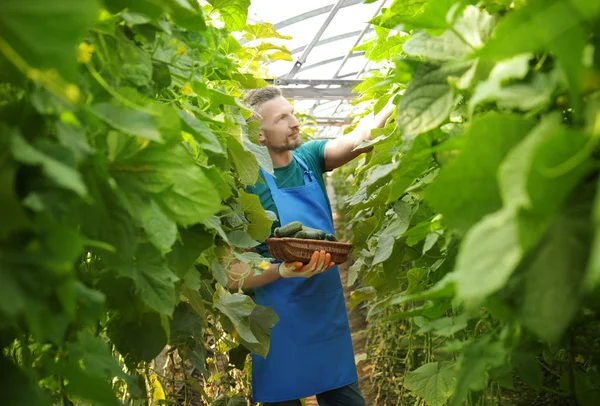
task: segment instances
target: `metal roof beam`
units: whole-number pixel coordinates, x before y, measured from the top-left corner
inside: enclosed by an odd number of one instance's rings
[[[349,125],[352,123],[353,119],[349,117],[315,117],[316,122],[317,126],[327,126],[331,127],[335,126],[340,127]]]
[[[340,8],[344,4],[345,0],[338,0],[331,10],[327,17],[325,21],[319,29],[311,41],[307,46],[303,52],[303,54],[299,57],[290,71],[285,77],[292,78],[300,71],[302,66],[306,61],[309,55],[313,48],[329,25]]]
[[[328,5],[323,7],[306,12],[293,17],[282,21],[278,23],[274,24],[274,29],[278,30],[280,29],[294,24],[316,16],[330,12],[333,9],[334,5]],[[363,3],[364,0],[346,0],[341,7],[343,8]]]
[[[345,39],[354,37],[361,34],[363,31],[354,31],[338,35],[318,41],[314,46],[319,46],[334,42]],[[303,51],[306,47],[306,45],[290,50],[291,54],[295,54]],[[374,31],[372,27],[369,26],[369,29],[365,32],[368,33]]]
[[[352,92],[352,89],[344,87],[323,89],[317,88],[292,88],[282,87],[283,96],[287,98],[301,100],[344,100],[358,98],[358,94]]]
[[[303,67],[299,69],[299,72],[305,71],[314,68],[339,61],[344,59],[346,57],[344,56],[339,56],[337,57],[320,61],[311,65],[308,65]],[[362,56],[366,53],[361,51],[362,52],[357,52],[350,55],[349,58],[353,58]]]
[[[311,86],[326,85],[332,86],[336,85],[341,86],[355,87],[363,81],[359,80],[354,80],[332,79],[297,79],[279,78],[274,79],[269,79],[265,80],[269,83],[282,86],[291,85],[307,85]]]
[[[371,28],[371,24],[369,22],[361,32],[355,42],[353,46],[348,51],[345,57],[333,77],[334,79],[338,78],[341,71],[345,65],[347,61],[353,52],[353,49],[358,46],[364,36]],[[383,0],[377,9],[372,18],[372,19],[376,17],[380,12],[385,4],[387,0]]]

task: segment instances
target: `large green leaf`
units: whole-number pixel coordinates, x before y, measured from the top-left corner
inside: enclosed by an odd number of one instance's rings
[[[34,67],[49,69],[56,68],[60,74],[72,82],[76,76],[77,62],[77,46],[97,17],[101,7],[97,0],[92,0],[83,2],[78,0],[57,0],[50,3],[44,0],[32,0],[24,2],[19,0],[3,0],[0,4],[0,39],[6,41],[8,45]]]
[[[514,352],[512,362],[515,367],[515,371],[521,380],[533,388],[538,389],[543,385],[543,374],[539,362],[534,354],[522,352]]]
[[[521,53],[548,50],[557,39],[563,35],[569,38],[570,30],[586,21],[595,19],[600,13],[600,8],[593,2],[586,2],[582,0],[531,0],[522,7],[503,18],[495,29],[493,36],[480,54],[483,58],[491,58],[497,60],[506,59]],[[580,51],[578,45],[572,51],[571,56],[577,60],[581,61],[581,56],[576,54]],[[547,30],[547,26],[552,26],[553,30]]]
[[[381,263],[388,259],[392,254],[395,242],[395,239],[393,235],[384,235],[377,240],[377,246],[373,260],[373,265]]]
[[[51,400],[46,398],[40,390],[38,384],[31,379],[27,374],[13,363],[3,356],[0,356],[0,369],[2,372],[2,378],[0,381],[0,390],[3,395],[3,402],[7,405],[20,405],[43,406],[48,406],[52,404]]]
[[[263,146],[257,145],[245,137],[244,140],[244,148],[253,154],[259,166],[269,174],[274,175],[273,162],[268,152],[267,148]]]
[[[250,0],[209,0],[209,2],[221,15],[228,29],[232,31],[241,31],[245,26],[248,12],[248,8],[250,5]]]
[[[150,203],[147,207],[139,207],[142,226],[144,229],[150,241],[160,252],[164,254],[170,251],[177,238],[177,226],[152,199]]]
[[[433,61],[438,61],[461,60],[466,57],[474,50],[464,42],[452,31],[446,31],[440,36],[432,36],[424,31],[419,31],[411,36],[403,46],[403,51],[410,56],[421,56]]]
[[[122,12],[126,7],[131,12],[145,15],[153,19],[158,19],[162,14],[165,6],[156,4],[156,2],[152,0],[103,0],[108,10],[114,13]]]
[[[174,245],[172,250],[167,257],[171,267],[180,277],[186,274],[194,264],[202,252],[206,250],[212,246],[214,242],[214,234],[207,231],[203,226],[198,225],[185,229],[179,231],[180,236],[178,240]]]
[[[431,362],[423,365],[417,369],[408,373],[404,381],[404,386],[425,400],[428,406],[443,406],[453,393],[456,386],[456,367],[453,362],[445,361],[440,362]]]
[[[105,102],[96,104],[91,106],[91,111],[97,116],[111,126],[125,133],[155,141],[162,141],[161,134],[152,115],[145,111],[112,103]]]
[[[195,166],[188,168],[188,171],[177,171],[174,175],[175,184],[172,189],[163,192],[157,197],[161,203],[164,210],[181,225],[190,225],[202,222],[209,218],[220,210],[220,198],[218,193],[210,181],[199,167]]]
[[[482,51],[481,57],[496,60],[506,59],[522,53],[529,52],[549,51],[555,53],[571,85],[570,89],[573,96],[573,100],[578,106],[578,97],[581,89],[583,68],[582,61],[584,50],[588,36],[584,29],[586,22],[594,20],[600,13],[600,9],[595,2],[587,2],[580,0],[533,0],[501,20],[492,38]],[[546,28],[552,26],[552,31]]]
[[[230,397],[228,395],[222,394],[213,401],[210,406],[243,406],[247,405],[247,400],[243,395],[237,394]]]
[[[408,148],[401,158],[397,169],[393,173],[391,182],[389,184],[389,194],[387,197],[387,203],[395,202],[405,193],[407,188],[425,171],[429,168],[433,158],[430,152],[432,141],[432,136],[428,133],[424,133],[417,136],[410,142]]]
[[[18,133],[12,133],[10,141],[12,154],[16,160],[28,165],[40,165],[45,175],[52,180],[58,185],[62,187],[73,191],[81,196],[86,196],[88,192],[80,173],[74,168],[69,166],[53,157],[46,154],[31,145]]]
[[[175,288],[175,284],[178,280],[177,276],[169,269],[165,261],[158,250],[149,244],[141,244],[138,248],[133,263],[124,269],[124,274],[133,280],[137,290],[142,300],[151,308],[158,312],[170,315],[173,311],[178,300]]]
[[[427,3],[432,3],[427,0],[394,0],[390,7],[386,9],[384,13],[371,21],[373,24],[391,29],[395,28],[400,24],[410,21],[410,19],[419,14],[425,9]]]
[[[443,317],[439,319],[424,322],[418,332],[419,334],[429,332],[431,332],[436,335],[446,337],[450,337],[460,331],[465,329],[468,325],[468,321],[470,317],[466,312],[456,317]]]
[[[461,247],[455,270],[458,296],[465,300],[480,300],[504,286],[525,253],[537,242],[547,228],[553,216],[577,183],[589,168],[589,161],[585,159],[571,163],[573,156],[579,153],[589,140],[587,135],[561,127],[556,116],[548,116],[531,133],[512,150],[503,162],[499,171],[504,208],[485,217],[468,232]]]
[[[217,298],[214,303],[216,308],[226,315],[234,326],[240,337],[246,342],[250,344],[259,344],[259,341],[250,328],[250,316],[253,312],[256,306],[256,305],[249,296],[237,293],[232,294],[221,288],[217,289]]]
[[[579,189],[554,219],[548,231],[534,251],[533,256],[526,261],[523,292],[519,294],[522,298],[519,314],[523,324],[547,342],[558,342],[579,309],[581,286],[589,256],[592,227],[590,223],[591,205],[590,193]]]
[[[174,21],[180,26],[185,28],[193,32],[198,32],[206,30],[206,24],[204,20],[202,11],[200,8],[198,3],[190,1],[172,0],[167,0],[162,3],[166,3],[168,8],[169,13]]]
[[[268,38],[292,39],[292,36],[281,35],[274,29],[273,24],[265,22],[266,23],[253,24],[249,24],[245,26],[244,31],[244,39],[249,40]]]
[[[272,329],[277,322],[279,322],[279,318],[275,312],[271,307],[256,305],[249,317],[250,330],[255,338],[256,338],[259,343],[249,342],[242,338],[241,340],[245,347],[254,353],[266,357],[270,348],[270,336]]]
[[[520,223],[519,238],[521,245],[527,249],[537,242],[546,229],[554,215],[574,187],[591,168],[590,146],[596,142],[591,135],[559,125],[560,115],[551,115],[544,118],[517,147],[513,149],[501,166],[499,174],[503,199],[506,207],[519,207],[518,219]]]
[[[349,311],[351,311],[358,305],[368,300],[371,300],[377,297],[377,290],[372,286],[365,286],[367,287],[362,287],[352,291],[349,306]]]
[[[264,209],[260,203],[260,200],[257,195],[247,193],[243,191],[240,191],[239,201],[242,209],[245,213],[250,223],[248,227],[248,232],[252,238],[258,241],[263,241],[270,236],[273,221],[267,217]]]
[[[413,136],[433,129],[440,125],[447,117],[454,103],[453,91],[448,81],[450,77],[459,77],[470,68],[470,63],[451,63],[439,66],[431,65],[420,65],[415,72],[413,80],[409,84],[399,103],[397,121],[404,136]]]
[[[194,309],[191,305],[185,302],[180,302],[176,308],[170,326],[171,330],[170,331],[169,344],[174,345],[185,345],[187,341],[191,338],[199,341],[203,340],[202,331],[203,333],[204,323],[202,317]]]
[[[469,343],[465,346],[459,360],[459,374],[457,380],[455,392],[451,399],[450,406],[456,406],[463,405],[468,395],[469,391],[479,391],[486,388],[488,371],[505,363],[506,352],[501,343],[491,341],[490,336],[484,336],[477,340]]]
[[[165,213],[179,224],[186,226],[203,222],[219,211],[221,207],[219,194],[201,167],[197,165],[195,161],[182,144],[176,144],[169,146],[153,143],[132,157],[115,162],[112,168],[116,175],[118,170],[117,183],[124,185],[126,190],[141,194],[150,193],[156,193],[154,197]]]
[[[556,86],[557,78],[554,71],[548,74],[534,73],[530,81],[515,82],[523,78],[529,73],[529,60],[533,58],[531,54],[522,54],[508,60],[499,62],[492,70],[488,79],[478,84],[469,103],[469,113],[473,113],[475,107],[485,102],[496,102],[500,109],[517,109],[525,111],[535,109],[548,103]]]
[[[434,61],[460,60],[464,59],[478,49],[482,47],[489,37],[491,32],[493,19],[488,13],[473,6],[468,6],[460,17],[455,22],[453,29],[445,31],[441,36],[433,36],[424,31],[413,34],[403,47],[405,53],[412,56],[421,56]]]
[[[2,284],[0,284],[0,311],[5,315],[12,317],[18,315],[26,308],[27,296],[20,285],[19,280],[13,273],[13,270],[8,267],[7,265],[0,263],[0,279],[2,280]]]
[[[592,292],[600,286],[600,187],[598,187],[594,202],[593,216],[592,216],[594,228],[594,236],[591,256],[585,276],[584,283],[584,288],[586,292]]]
[[[193,134],[195,139],[201,148],[217,153],[223,153],[223,149],[216,135],[210,130],[206,124],[189,113],[179,109],[179,114],[182,120],[184,130]]]
[[[494,112],[486,115],[477,117],[471,124],[470,129],[459,137],[464,138],[464,144],[459,155],[442,169],[435,180],[428,188],[425,193],[426,200],[438,211],[442,214],[449,225],[465,232],[485,215],[500,209],[502,205],[497,177],[498,168],[510,150],[526,136],[533,126],[533,121],[514,115],[501,115]]]
[[[254,240],[249,233],[242,230],[235,230],[227,233],[227,237],[226,241],[231,245],[240,248],[252,248],[259,245],[259,241]]]
[[[15,185],[15,178],[17,166],[12,161],[9,156],[9,151],[0,140],[0,213],[5,213],[3,226],[0,230],[0,239],[4,239],[12,232],[27,226],[29,222],[16,194]]]
[[[227,139],[228,150],[230,155],[231,160],[240,178],[240,181],[245,185],[254,185],[258,179],[259,165],[254,156],[251,152],[245,150],[242,144],[231,135]]]
[[[390,36],[385,39],[381,38],[375,42],[375,46],[367,50],[365,57],[375,62],[380,62],[384,60],[393,60],[396,56],[400,55],[406,42],[411,37],[404,35],[396,34]]]
[[[160,353],[167,343],[167,335],[162,325],[160,316],[155,312],[142,314],[137,321],[132,321],[126,320],[118,317],[114,317],[109,321],[107,331],[108,335],[120,353],[124,356],[127,361],[135,362],[144,361],[150,362]]]
[[[117,361],[112,355],[108,345],[103,339],[88,332],[80,331],[77,336],[77,342],[69,344],[69,348],[70,356],[82,363],[85,368],[86,373],[98,376],[104,378],[119,378],[125,380],[130,387],[130,392],[139,392],[139,388],[134,388],[136,385],[135,381],[125,373]]]

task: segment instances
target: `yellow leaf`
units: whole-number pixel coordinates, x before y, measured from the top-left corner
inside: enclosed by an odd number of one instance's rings
[[[156,405],[157,401],[166,400],[166,395],[162,385],[155,374],[150,375],[150,379],[152,390],[152,397],[153,401]]]

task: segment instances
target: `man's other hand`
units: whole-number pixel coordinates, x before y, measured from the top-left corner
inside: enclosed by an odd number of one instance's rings
[[[301,262],[283,262],[279,265],[278,270],[279,274],[284,278],[300,277],[309,278],[315,275],[330,269],[336,264],[331,261],[331,255],[323,250],[314,252],[309,263],[305,264]]]

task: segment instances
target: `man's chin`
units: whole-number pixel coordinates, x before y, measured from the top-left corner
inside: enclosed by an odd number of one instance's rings
[[[292,145],[290,145],[290,150],[295,150],[301,146],[302,144],[302,139],[300,138],[298,138],[296,142]]]
[[[288,151],[293,151],[300,147],[302,144],[302,139],[298,138],[295,142],[291,143],[284,147],[270,147],[274,152],[280,153]]]

